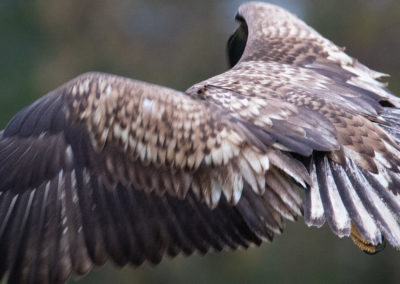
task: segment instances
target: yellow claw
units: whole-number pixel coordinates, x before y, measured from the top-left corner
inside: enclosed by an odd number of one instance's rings
[[[383,239],[383,242],[377,245],[374,245],[364,239],[361,235],[357,228],[352,224],[351,234],[350,236],[353,242],[364,252],[372,255],[377,253],[381,251],[385,248],[385,243]]]

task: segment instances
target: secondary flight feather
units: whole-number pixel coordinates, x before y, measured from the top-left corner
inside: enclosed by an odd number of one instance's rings
[[[127,264],[139,265],[145,261],[158,264],[164,255],[187,254],[258,245],[264,240],[270,241],[283,231],[284,219],[294,220],[303,215],[307,225],[320,226],[327,222],[334,233],[340,237],[350,236],[359,247],[369,253],[377,252],[385,240],[400,250],[400,108],[400,102],[378,79],[384,75],[364,66],[289,12],[271,4],[250,2],[240,6],[236,17],[240,25],[228,42],[230,69],[224,73],[194,85],[184,92],[113,75],[98,73],[83,74],[46,95],[15,115],[0,135],[0,279],[8,272],[9,283],[64,283],[71,274],[83,275],[96,265],[101,265],[110,259],[120,266]]]

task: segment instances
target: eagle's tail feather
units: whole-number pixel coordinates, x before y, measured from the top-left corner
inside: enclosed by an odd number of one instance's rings
[[[307,225],[321,226],[327,221],[334,233],[340,237],[351,236],[353,240],[362,250],[371,253],[377,252],[382,245],[385,237],[395,248],[400,249],[400,196],[394,193],[382,185],[381,181],[376,176],[361,168],[353,161],[347,158],[345,166],[331,160],[327,157],[317,153],[313,157],[310,170],[313,178],[313,186],[306,190],[305,219]],[[354,235],[356,229],[359,235]]]

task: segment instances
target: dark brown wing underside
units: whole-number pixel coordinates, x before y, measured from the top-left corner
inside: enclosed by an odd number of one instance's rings
[[[25,283],[28,279],[38,283],[61,283],[67,279],[71,272],[78,275],[83,275],[94,265],[102,265],[109,258],[120,266],[130,263],[136,266],[144,262],[159,263],[164,255],[174,256],[182,252],[187,255],[197,251],[203,254],[212,249],[218,251],[227,248],[247,247],[253,244],[259,245],[263,239],[272,240],[275,231],[281,232],[283,228],[282,220],[279,214],[249,188],[245,188],[240,202],[233,208],[223,197],[214,211],[198,200],[190,190],[184,201],[168,195],[160,196],[154,193],[148,194],[140,190],[128,189],[120,185],[113,191],[107,190],[91,172],[78,167],[71,172],[62,172],[50,181],[39,186],[35,189],[16,194],[11,191],[1,192],[0,197],[0,254],[5,257],[0,258],[0,278],[9,269],[9,283]],[[265,221],[269,222],[269,227],[265,226]]]

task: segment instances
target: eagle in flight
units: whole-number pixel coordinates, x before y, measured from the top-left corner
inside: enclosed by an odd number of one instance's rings
[[[374,253],[381,249],[385,241],[400,250],[400,102],[378,79],[384,76],[360,63],[292,14],[274,5],[256,2],[240,5],[236,18],[240,25],[228,42],[230,70],[194,85],[184,92],[109,74],[89,73],[81,75],[44,96],[15,115],[0,134],[0,278],[7,274],[9,283],[64,283],[71,274],[82,275],[110,259],[120,267],[129,263],[137,266],[146,261],[157,265],[164,256],[189,255],[195,251],[203,254],[211,250],[245,248],[272,240],[275,234],[282,233],[285,219],[294,220],[303,215],[306,225],[320,227],[326,222],[338,237],[350,236],[363,251]]]

